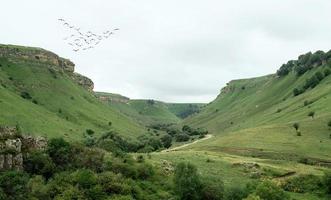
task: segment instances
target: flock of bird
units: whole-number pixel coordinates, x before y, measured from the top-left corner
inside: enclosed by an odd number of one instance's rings
[[[83,32],[80,27],[77,27],[68,23],[65,19],[59,18],[61,19],[57,19],[62,23],[63,26],[71,31],[71,34],[62,39],[72,48],[73,51],[77,52],[81,50],[83,51],[88,50],[94,48],[101,42],[106,39],[107,39],[117,31],[121,30],[117,28],[110,30],[105,31],[100,34],[93,33],[92,31]]]

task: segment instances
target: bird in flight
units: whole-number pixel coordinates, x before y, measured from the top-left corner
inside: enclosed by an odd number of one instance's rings
[[[59,18],[58,21],[60,21],[65,28],[72,33],[70,35],[63,38],[64,41],[67,41],[67,44],[71,46],[73,51],[77,52],[80,50],[88,50],[93,48],[98,45],[101,41],[107,39],[112,35],[115,33],[112,31],[120,31],[119,30],[121,29],[117,28],[116,28],[111,31],[109,30],[104,31],[99,34],[93,32],[89,30],[90,31],[82,31],[82,29],[70,23],[66,20],[62,18]]]

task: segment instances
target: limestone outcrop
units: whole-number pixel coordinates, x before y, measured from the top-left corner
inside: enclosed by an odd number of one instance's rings
[[[24,47],[20,46],[8,45],[0,45],[0,57],[5,57],[12,62],[32,62],[41,63],[45,66],[53,70],[63,72],[69,75],[78,84],[82,86],[88,90],[92,92],[94,88],[94,84],[91,79],[79,74],[74,72],[75,68],[75,64],[68,59],[62,58],[56,54],[52,52],[39,48]]]
[[[30,136],[22,136],[16,128],[12,127],[4,127],[0,126],[0,170],[23,170],[23,160],[25,155],[34,150],[42,150],[47,147],[47,142],[45,138],[40,137],[34,138]]]

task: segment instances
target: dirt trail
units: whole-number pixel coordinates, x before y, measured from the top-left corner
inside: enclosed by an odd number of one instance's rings
[[[207,134],[204,138],[197,140],[193,142],[189,143],[176,147],[169,149],[162,150],[161,152],[169,152],[178,150],[191,145],[205,140],[209,139],[213,137],[213,135],[209,134]]]

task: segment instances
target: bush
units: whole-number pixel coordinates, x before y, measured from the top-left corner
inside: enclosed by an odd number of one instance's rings
[[[226,200],[242,200],[244,198],[248,196],[248,192],[245,188],[239,187],[231,187],[227,189],[225,197]]]
[[[302,193],[309,193],[320,190],[321,189],[323,184],[322,183],[321,179],[319,177],[312,175],[298,175],[300,176],[296,176],[287,180],[285,184],[282,185],[282,188],[287,191],[291,192]]]
[[[180,163],[176,166],[175,170],[174,179],[175,189],[177,193],[181,200],[196,200],[201,199],[201,194],[202,186],[200,178],[197,172],[197,168],[193,165],[189,163]]]
[[[224,195],[224,187],[223,182],[217,181],[203,181],[203,184],[201,194],[201,199],[212,200],[219,200],[223,199]]]
[[[94,131],[90,129],[86,129],[86,133],[90,136],[92,136],[95,132]]]
[[[48,179],[54,174],[56,167],[53,162],[51,158],[46,154],[43,154],[45,153],[39,151],[35,151],[35,152],[30,153],[24,161],[24,167],[25,171],[31,174],[41,175]]]
[[[301,89],[295,88],[293,91],[294,96],[297,96],[303,93],[304,91]]]
[[[72,151],[71,153],[72,148],[71,145],[62,138],[55,138],[49,140],[47,149],[46,151],[49,155],[55,164],[61,169],[68,167],[72,159]]]
[[[279,187],[270,181],[264,181],[257,186],[256,191],[256,195],[257,195],[263,200],[284,200],[289,199],[289,196]]]
[[[327,172],[324,176],[324,178],[323,182],[325,186],[326,190],[329,195],[331,195],[331,172]]]
[[[331,130],[331,120],[330,120],[327,125],[328,125],[328,126]]]
[[[185,142],[189,140],[190,138],[190,136],[184,133],[183,133],[176,135],[176,142]]]
[[[308,116],[314,118],[315,114],[315,113],[316,112],[312,111],[308,113]]]
[[[27,184],[29,179],[27,174],[23,172],[13,171],[5,171],[7,172],[2,172],[0,175],[0,188],[2,189],[2,193],[1,195],[6,197],[3,199],[10,200],[27,199],[28,191]]]
[[[259,196],[252,194],[250,195],[246,198],[242,200],[261,200],[261,198]]]
[[[331,70],[329,69],[325,69],[324,72],[324,76],[326,77],[330,75],[331,74]]]
[[[32,99],[31,95],[27,92],[26,91],[22,91],[20,95],[22,98],[30,100],[31,99]]]
[[[165,148],[167,148],[171,147],[172,143],[172,137],[169,135],[164,135],[161,139],[162,143]]]
[[[297,132],[299,128],[299,123],[294,123],[293,126],[294,127]]]

